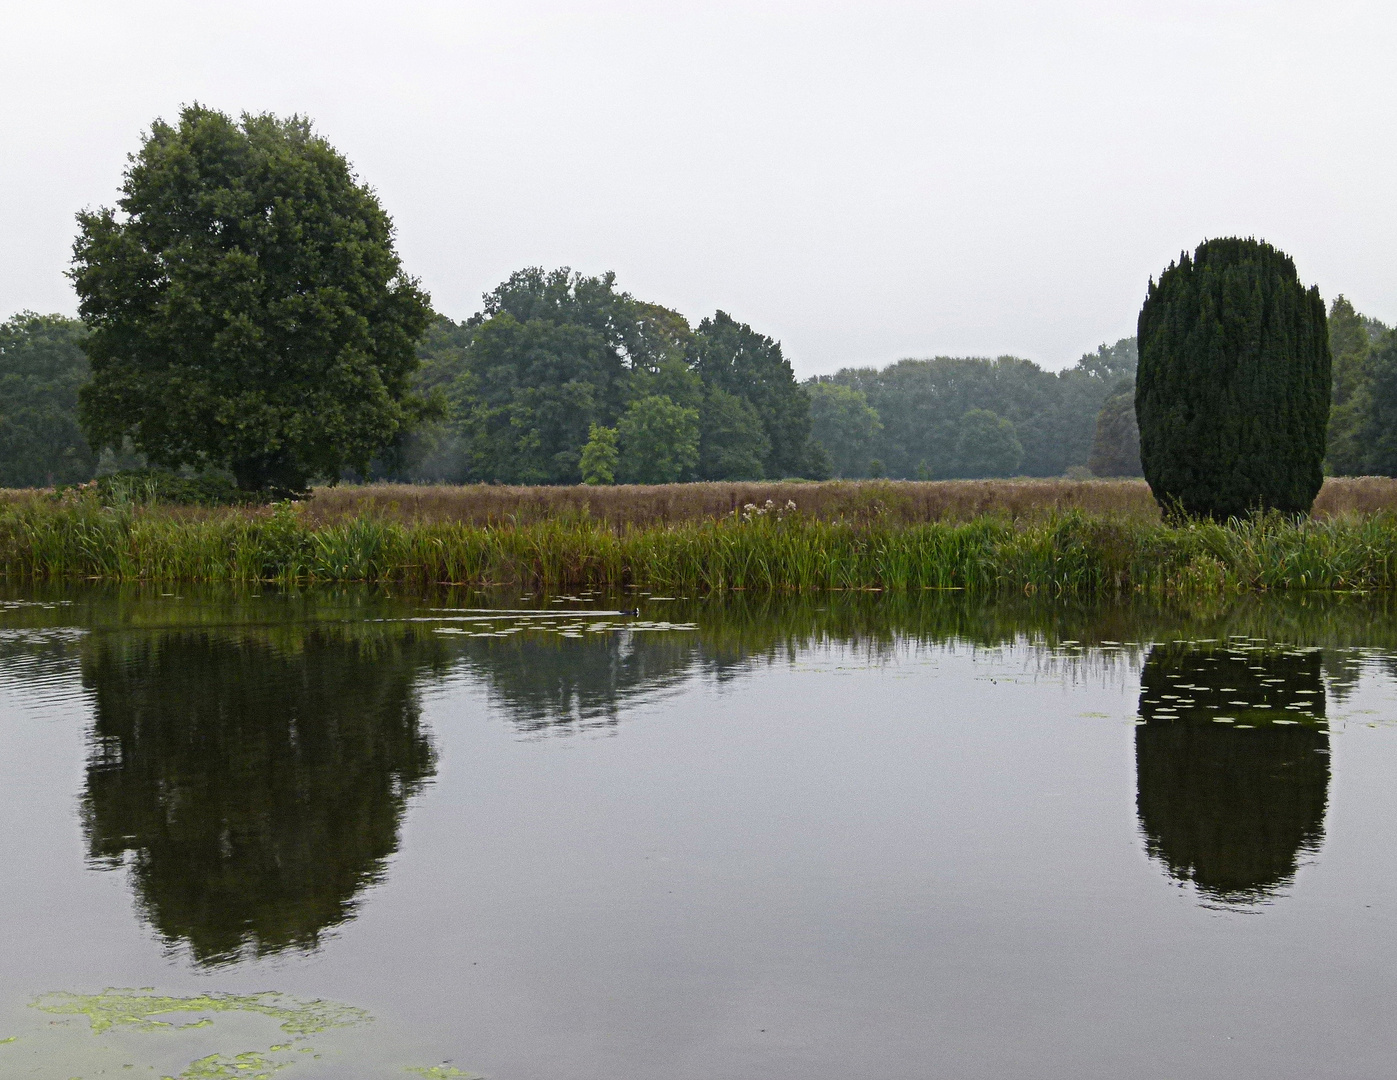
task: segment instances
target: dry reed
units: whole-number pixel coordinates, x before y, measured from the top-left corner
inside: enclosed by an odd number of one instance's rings
[[[727,482],[655,485],[524,487],[500,485],[419,485],[397,484],[343,485],[317,488],[301,508],[306,522],[316,526],[367,516],[404,523],[454,523],[484,526],[588,518],[620,527],[706,521],[732,516],[746,505],[795,503],[804,517],[821,521],[883,521],[887,523],[968,522],[988,515],[1026,522],[1070,511],[1154,523],[1161,517],[1147,485],[1141,480],[1083,480],[1022,478],[1002,480],[776,482]],[[1317,519],[1397,511],[1397,479],[1384,477],[1327,477],[1313,508]],[[0,508],[21,506],[49,493],[44,489],[0,489]],[[169,507],[163,512],[188,519],[264,513],[256,510],[210,510]]]
[[[902,524],[970,520],[991,515],[1023,520],[1074,510],[1157,521],[1159,513],[1143,481],[1038,479],[937,481],[726,482],[655,485],[520,487],[497,485],[429,486],[386,484],[318,488],[306,507],[311,520],[322,524],[367,514],[405,522],[454,522],[481,526],[586,517],[618,527],[703,521],[729,517],[749,504],[783,506],[792,501],[805,517],[821,521],[882,521]]]

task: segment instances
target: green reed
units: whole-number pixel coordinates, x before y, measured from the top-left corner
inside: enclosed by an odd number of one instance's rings
[[[581,515],[488,525],[361,516],[316,524],[298,505],[198,513],[132,504],[106,508],[87,498],[37,499],[0,506],[0,575],[26,579],[79,578],[110,581],[309,582],[361,581],[410,584],[514,585],[537,589],[634,587],[704,593],[738,590],[953,590],[1063,594],[1381,589],[1397,586],[1397,517],[1387,513],[1302,521],[1266,516],[1227,523],[1162,523],[1072,511],[1027,521],[987,516],[970,521],[908,523],[895,520],[817,520],[794,513],[735,516],[714,520],[616,526]]]

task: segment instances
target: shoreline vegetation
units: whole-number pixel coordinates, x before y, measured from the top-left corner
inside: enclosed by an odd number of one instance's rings
[[[1362,478],[1327,480],[1311,519],[1270,515],[1223,523],[1162,521],[1143,483],[1126,481],[875,482],[675,485],[605,488],[415,487],[392,485],[321,489],[305,502],[209,509],[120,499],[102,505],[91,490],[0,492],[0,573],[12,580],[329,583],[359,581],[413,587],[442,585],[507,586],[549,591],[582,587],[660,589],[702,594],[741,590],[934,590],[1061,595],[1386,589],[1397,586],[1397,480]]]

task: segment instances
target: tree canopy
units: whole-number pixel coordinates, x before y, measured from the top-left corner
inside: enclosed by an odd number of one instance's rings
[[[1143,471],[1159,503],[1167,509],[1225,519],[1264,507],[1290,513],[1307,513],[1321,485],[1331,388],[1331,364],[1325,308],[1316,288],[1302,286],[1291,258],[1269,244],[1251,239],[1208,240],[1170,265],[1150,287],[1139,318],[1140,358],[1136,394]]]
[[[815,431],[843,476],[868,476],[873,460],[891,477],[936,479],[966,476],[958,446],[966,413],[985,409],[1009,423],[1023,453],[1018,468],[1033,476],[1061,476],[1069,467],[1086,465],[1094,435],[1096,418],[1104,400],[1122,377],[1134,377],[1135,340],[1127,338],[1083,356],[1075,366],[1056,374],[1017,357],[906,359],[882,369],[850,368],[809,382]],[[858,392],[872,416],[849,412],[855,428],[843,427],[839,415],[854,399],[831,395],[838,388]]]
[[[1015,434],[1013,424],[988,409],[971,409],[962,416],[957,426],[956,455],[956,470],[962,476],[968,478],[1008,477],[1016,473],[1023,459],[1023,448]]]
[[[541,483],[601,482],[611,467],[619,480],[757,479],[770,476],[809,475],[820,457],[809,436],[808,399],[776,342],[720,311],[694,329],[680,313],[620,291],[613,273],[590,277],[562,268],[550,271],[535,267],[518,271],[485,296],[481,311],[460,325],[439,318],[420,345],[419,392],[441,394],[448,416],[439,429],[420,438],[408,475],[431,479]]]
[[[1098,415],[1088,468],[1096,477],[1136,477],[1141,476],[1139,430],[1135,415],[1134,380],[1123,381],[1104,402]]]
[[[81,321],[61,316],[23,312],[0,324],[0,487],[25,487],[80,482],[91,478],[97,461],[77,422],[78,392],[89,376],[89,364],[80,344],[85,331]]]
[[[813,436],[828,453],[834,474],[841,477],[867,476],[872,454],[873,439],[884,429],[878,414],[869,404],[866,393],[862,390],[828,381],[816,379],[809,384]]]
[[[419,417],[422,403],[409,391],[417,360],[414,346],[431,318],[426,296],[403,271],[394,247],[392,223],[371,189],[358,181],[347,161],[302,118],[244,114],[240,120],[194,104],[182,110],[176,126],[157,120],[126,173],[117,208],[80,213],[72,276],[90,332],[83,342],[93,370],[79,407],[84,428],[94,446],[118,446],[126,439],[158,465],[226,467],[244,488],[300,490],[314,477],[337,479],[346,465],[361,468]]]

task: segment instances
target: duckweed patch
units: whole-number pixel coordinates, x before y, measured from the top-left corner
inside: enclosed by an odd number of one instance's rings
[[[274,1062],[261,1052],[252,1051],[230,1056],[213,1054],[195,1061],[177,1077],[164,1077],[162,1080],[242,1080],[270,1080],[274,1073],[292,1062]]]
[[[33,1008],[50,1015],[87,1018],[92,1037],[120,1030],[141,1033],[187,1033],[215,1026],[214,1014],[238,1013],[269,1018],[292,1038],[261,1049],[207,1053],[194,1059],[176,1074],[158,1073],[161,1080],[272,1080],[273,1075],[303,1059],[295,1055],[299,1052],[320,1058],[310,1038],[335,1029],[351,1027],[373,1019],[361,1008],[321,999],[304,1001],[275,992],[242,995],[218,992],[185,996],[162,995],[151,989],[109,988],[98,994],[87,995],[61,991],[44,994],[30,1003]]]
[[[144,1030],[180,1027],[206,1026],[213,1021],[206,1019],[178,1026],[155,1018],[179,1013],[244,1012],[264,1015],[276,1021],[283,1031],[303,1038],[333,1028],[346,1027],[373,1019],[364,1009],[324,1000],[301,1001],[273,992],[245,995],[213,993],[184,997],[163,996],[147,990],[109,988],[100,994],[84,995],[59,991],[40,996],[32,1005],[39,1010],[58,1015],[88,1016],[94,1034],[100,1034],[118,1025]]]

